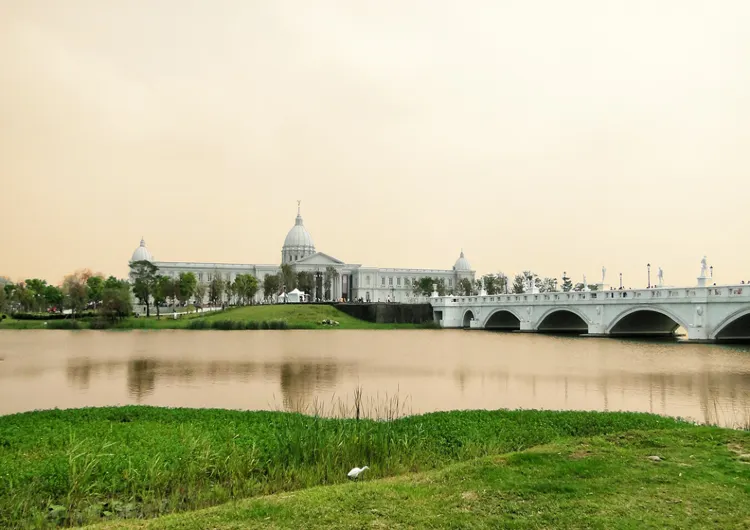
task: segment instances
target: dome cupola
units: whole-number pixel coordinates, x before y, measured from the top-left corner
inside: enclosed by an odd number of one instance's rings
[[[462,249],[460,255],[453,267],[454,271],[468,272],[471,271],[471,267],[467,259],[465,257]]]
[[[304,226],[300,211],[300,201],[298,201],[298,212],[295,221],[295,225],[291,228],[286,236],[282,250],[282,263],[291,263],[315,253],[315,247],[311,235]]]
[[[154,260],[153,256],[147,248],[143,237],[140,242],[140,246],[134,251],[131,260],[132,262],[141,261],[146,261],[153,262]]]

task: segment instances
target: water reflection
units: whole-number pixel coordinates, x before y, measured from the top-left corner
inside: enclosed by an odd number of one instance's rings
[[[645,411],[726,424],[750,419],[750,354],[746,348],[654,342],[600,340],[507,334],[417,331],[334,332],[161,333],[77,333],[1,332],[0,349],[6,361],[0,364],[0,414],[42,408],[110,405],[132,403],[172,406],[305,410],[317,401],[331,403],[335,396],[346,399],[359,384],[368,396],[380,400],[397,392],[410,399],[410,412],[474,408],[529,408]]]

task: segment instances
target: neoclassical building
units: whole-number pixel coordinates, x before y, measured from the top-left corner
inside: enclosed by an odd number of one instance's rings
[[[337,272],[332,287],[332,298],[350,300],[360,299],[375,302],[380,301],[413,302],[418,300],[412,293],[413,284],[424,277],[443,278],[448,291],[455,289],[458,282],[465,278],[475,281],[475,274],[462,250],[452,269],[422,269],[369,267],[358,264],[348,264],[328,254],[316,250],[312,237],[304,225],[299,206],[294,225],[287,234],[281,250],[281,264],[290,264],[296,272],[309,271],[315,276],[315,293],[306,293],[314,299],[323,297],[325,272],[330,266]],[[221,275],[222,279],[233,281],[238,274],[251,274],[257,278],[261,286],[255,300],[260,302],[263,298],[262,285],[265,276],[278,274],[281,265],[243,264],[231,264],[204,262],[158,261],[148,249],[142,238],[140,244],[132,254],[131,261],[147,260],[158,267],[160,274],[175,277],[184,272],[193,272],[200,283],[208,284],[216,275]]]

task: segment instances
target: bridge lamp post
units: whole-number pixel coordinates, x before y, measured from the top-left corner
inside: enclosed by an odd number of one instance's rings
[[[646,288],[651,288],[650,279],[650,263],[647,264],[648,278],[648,287]]]
[[[622,274],[620,271],[619,276],[619,287],[621,290],[623,286],[622,281]]]
[[[713,266],[710,266],[710,276],[712,279],[713,275]]]

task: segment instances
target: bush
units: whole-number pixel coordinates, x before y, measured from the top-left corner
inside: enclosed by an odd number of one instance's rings
[[[109,329],[113,327],[113,323],[112,321],[100,318],[96,318],[90,322],[90,329],[98,330],[102,330]]]
[[[66,330],[75,330],[83,328],[78,320],[57,320],[53,321],[47,323],[47,329]]]
[[[41,320],[46,321],[59,320],[72,319],[73,315],[69,314],[53,313],[15,313],[11,316],[17,320]],[[77,314],[74,318],[88,318],[96,316],[98,315],[95,311],[84,311]]]

